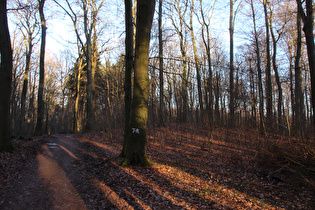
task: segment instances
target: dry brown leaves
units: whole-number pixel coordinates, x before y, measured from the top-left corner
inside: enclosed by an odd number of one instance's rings
[[[118,166],[121,160],[117,156],[121,150],[123,134],[122,130],[112,130],[111,133],[105,132],[91,133],[79,135],[57,136],[59,152],[63,152],[63,158],[71,158],[69,169],[63,168],[70,181],[89,209],[98,208],[139,209],[160,209],[164,208],[175,209],[311,209],[315,207],[314,200],[315,194],[314,189],[289,169],[293,168],[288,163],[276,164],[272,169],[268,164],[264,165],[258,164],[258,149],[264,144],[266,139],[258,135],[256,131],[246,130],[237,130],[217,129],[211,133],[205,128],[198,127],[185,124],[174,124],[164,128],[155,128],[151,127],[148,131],[148,142],[147,153],[150,160],[156,163],[153,167],[132,167],[122,168]],[[17,168],[22,167],[19,162],[27,161],[28,157],[20,151],[27,151],[22,149],[16,154],[1,154],[0,166],[2,170],[9,170],[12,160],[16,161],[16,167],[9,172],[13,177],[20,173]],[[58,150],[52,150],[56,162],[62,166],[64,160],[58,160]],[[0,184],[14,180],[5,178],[3,172],[0,177]]]

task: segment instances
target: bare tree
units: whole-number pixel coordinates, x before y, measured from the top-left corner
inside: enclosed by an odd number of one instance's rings
[[[304,97],[302,91],[301,66],[300,68],[300,64],[301,55],[302,39],[301,19],[301,15],[298,11],[297,16],[297,22],[296,20],[297,26],[297,36],[296,45],[295,66],[295,92],[294,96],[295,96],[294,100],[295,104],[294,103],[295,113],[295,119],[294,119],[296,126],[297,124],[296,128],[299,132],[300,137],[304,137],[305,116],[304,105]]]
[[[197,80],[198,95],[199,103],[200,114],[200,118],[203,123],[204,120],[204,110],[203,105],[204,107],[203,100],[201,84],[201,80],[200,67],[198,55],[197,51],[197,47],[196,43],[194,30],[193,23],[193,17],[195,4],[194,6],[194,0],[191,1],[190,10],[190,15],[189,24],[186,23],[187,28],[189,29],[192,41],[193,46],[193,50],[195,61],[195,65]]]
[[[257,62],[258,81],[259,99],[259,107],[260,125],[260,133],[263,134],[265,133],[264,118],[264,102],[263,97],[264,99],[262,80],[262,76],[261,61],[260,54],[259,39],[257,30],[256,25],[256,18],[255,11],[254,7],[253,0],[251,0],[251,6],[253,25],[254,31],[255,45],[255,49]]]
[[[125,44],[125,80],[124,84],[125,96],[124,100],[125,104],[125,118],[124,137],[124,141],[123,148],[121,152],[120,156],[124,157],[125,156],[125,152],[128,139],[131,130],[130,125],[132,94],[132,75],[134,63],[134,44],[133,37],[134,39],[133,27],[132,0],[125,0],[125,27],[126,31]]]
[[[266,104],[267,116],[266,114],[267,121],[267,125],[269,129],[272,127],[273,120],[272,109],[273,99],[272,94],[272,90],[271,71],[271,66],[270,47],[270,34],[269,29],[270,31],[269,22],[269,16],[267,8],[269,3],[269,0],[263,0],[264,11],[265,17],[266,40]]]
[[[66,0],[67,8],[61,5],[58,1],[54,0],[54,2],[60,6],[66,13],[70,17],[73,24],[76,36],[80,44],[86,58],[87,68],[87,89],[86,87],[87,95],[86,119],[85,131],[89,131],[93,129],[94,118],[94,114],[93,107],[94,107],[93,100],[93,92],[92,86],[93,82],[92,71],[92,41],[93,35],[92,37],[93,32],[96,33],[94,30],[98,20],[98,15],[103,5],[104,0],[99,1],[95,0],[81,0],[80,5],[82,9],[83,15],[83,31],[85,38],[86,43],[84,43],[80,35],[78,27],[78,15],[73,9],[69,0]]]
[[[47,29],[46,24],[46,20],[44,14],[44,8],[45,0],[38,0],[39,6],[39,10],[41,22],[41,38],[40,59],[40,74],[39,83],[38,96],[38,100],[37,102],[38,104],[37,121],[34,135],[42,135],[43,133],[43,124],[44,118],[43,120],[44,114],[44,102],[43,98],[44,92],[45,72],[45,56],[46,36],[46,31]]]
[[[8,26],[7,13],[7,2],[8,1],[4,0],[0,2],[0,56],[1,54],[0,61],[0,151],[7,151],[12,149],[11,139],[10,120],[10,99],[11,93],[12,71],[12,51],[9,30]]]
[[[164,87],[163,64],[163,43],[162,24],[162,20],[163,4],[163,0],[159,0],[159,10],[158,17],[159,35],[158,33],[159,39],[159,70],[160,88],[160,95],[159,120],[159,124],[163,126],[164,124]]]
[[[277,30],[278,32],[278,37],[275,36],[273,29],[273,10],[271,5],[269,5],[269,9],[270,13],[269,18],[268,17],[269,21],[270,32],[273,44],[273,50],[272,63],[275,74],[275,77],[278,89],[278,110],[277,108],[278,116],[278,125],[279,129],[281,128],[282,124],[282,109],[283,93],[279,74],[278,70],[277,59],[277,43],[281,37],[282,32],[281,29]]]
[[[17,15],[19,20],[19,24],[21,27],[21,31],[25,40],[25,67],[23,81],[23,85],[20,104],[21,108],[20,121],[19,125],[20,129],[19,134],[21,135],[25,135],[25,128],[26,106],[26,102],[27,94],[29,83],[29,75],[31,68],[31,57],[33,52],[33,48],[35,44],[35,39],[37,35],[38,31],[38,22],[36,14],[37,8],[36,3],[32,1],[28,1],[26,6],[19,1],[15,5],[23,8],[15,11]]]
[[[313,116],[315,112],[315,47],[313,29],[314,29],[313,10],[313,1],[311,0],[305,0],[305,11],[301,0],[297,0],[298,10],[304,24],[303,30],[305,35],[307,48],[308,58],[310,71],[311,79],[311,93],[312,97],[311,98],[312,102]],[[315,117],[314,116],[312,122],[315,126]]]
[[[213,123],[213,75],[212,68],[211,53],[210,48],[211,50],[210,41],[210,21],[217,1],[215,0],[212,4],[210,13],[208,17],[205,16],[205,13],[203,9],[203,4],[202,0],[200,0],[200,12],[201,18],[197,15],[199,22],[201,25],[202,35],[202,39],[205,47],[207,60],[208,62],[208,73],[209,73],[206,84],[207,86],[207,90],[205,91],[209,92],[209,108],[208,106],[209,112],[209,124],[210,129],[212,129]]]
[[[170,5],[169,11],[170,9],[170,13],[169,17],[171,21],[177,35],[178,35],[180,48],[182,63],[183,61],[182,74],[181,78],[182,78],[181,90],[182,104],[181,102],[182,108],[182,113],[180,113],[183,122],[187,122],[188,108],[188,78],[187,51],[186,30],[185,24],[184,21],[184,17],[187,11],[187,4],[185,3],[182,5],[180,0],[175,0],[167,3]],[[175,18],[177,17],[175,15],[177,15],[179,20],[178,19],[178,23]],[[171,11],[176,11],[174,17],[173,15],[174,13]]]

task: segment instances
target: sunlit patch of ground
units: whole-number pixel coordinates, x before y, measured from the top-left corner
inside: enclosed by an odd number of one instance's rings
[[[50,193],[50,194],[54,209],[87,209],[82,199],[76,190],[67,177],[66,173],[64,171],[54,159],[54,156],[47,146],[48,145],[43,145],[43,154],[38,154],[38,166],[39,176],[42,181]],[[71,152],[70,154],[75,157]]]

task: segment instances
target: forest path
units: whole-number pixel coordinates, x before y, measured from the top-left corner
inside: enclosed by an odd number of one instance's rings
[[[128,174],[110,160],[117,157],[119,153],[119,149],[109,145],[100,143],[86,138],[76,138],[75,135],[53,135],[45,139],[45,143],[41,145],[41,149],[32,158],[26,157],[26,163],[19,167],[19,171],[17,177],[11,177],[9,182],[2,189],[2,193],[0,193],[0,209],[107,209],[142,209],[145,205],[147,209],[151,209],[160,205],[169,207],[173,209],[181,209],[180,207],[157,193],[132,176]],[[151,201],[146,205],[141,197],[144,195]]]
[[[23,169],[20,169],[18,176],[3,188],[3,197],[0,201],[0,209],[89,209],[96,204],[88,205],[84,202],[96,202],[97,192],[90,183],[91,177],[85,169],[85,165],[94,165],[93,161],[85,157],[82,153],[89,153],[86,149],[89,145],[86,143],[75,140],[72,135],[53,135],[48,138],[37,155],[27,161]],[[98,207],[114,207],[112,203],[104,201],[101,205],[97,204]]]

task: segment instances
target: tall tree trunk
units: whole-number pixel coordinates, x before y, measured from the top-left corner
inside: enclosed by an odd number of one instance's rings
[[[32,49],[33,49],[32,34],[29,33],[28,36],[28,45],[26,51],[25,72],[24,70],[23,84],[21,98],[21,105],[20,124],[20,130],[19,135],[25,135],[25,126],[26,108],[26,99],[28,87],[29,79],[29,74],[31,61]]]
[[[164,124],[164,89],[163,66],[163,43],[162,24],[163,0],[159,0],[159,12],[158,16],[159,34],[159,70],[160,88],[160,96],[159,119],[159,123],[162,127]]]
[[[254,75],[252,67],[252,61],[250,58],[249,62],[250,66],[249,70],[250,84],[250,90],[252,102],[251,103],[252,106],[251,111],[251,119],[252,119],[251,121],[255,127],[256,125],[256,111],[257,99],[255,90],[256,90],[255,84],[254,81]]]
[[[202,0],[200,0],[200,7],[202,19],[202,39],[206,49],[206,52],[208,64],[208,71],[209,75],[206,83],[208,87],[208,90],[205,90],[209,92],[209,104],[208,108],[209,114],[209,124],[210,130],[212,130],[213,124],[213,75],[212,68],[211,53],[210,48],[211,50],[210,43],[210,31],[209,27],[210,23],[210,17],[209,19],[209,23],[206,23],[206,21],[204,13],[202,4]],[[216,0],[213,4],[213,8],[211,9],[214,9],[214,4],[215,6]],[[206,36],[205,34],[206,31]]]
[[[183,122],[187,122],[188,120],[188,86],[187,71],[187,66],[186,47],[185,40],[183,32],[183,26],[182,21],[180,21],[181,25],[180,39],[180,46],[182,58],[183,65],[182,72],[182,82],[181,87],[182,105],[182,120]]]
[[[200,68],[198,56],[197,49],[194,32],[193,23],[194,5],[194,0],[192,0],[191,10],[190,17],[190,23],[189,28],[191,36],[193,47],[194,56],[195,60],[195,64],[197,80],[198,95],[200,112],[198,117],[200,118],[202,123],[203,123],[204,118],[203,107],[203,98],[202,94],[201,81]]]
[[[125,87],[124,85],[125,95],[124,99],[125,107],[125,115],[124,136],[124,141],[122,150],[119,156],[124,157],[125,157],[125,152],[128,139],[131,133],[130,134],[131,129],[130,126],[131,108],[132,96],[132,76],[134,61],[134,57],[133,53],[134,47],[134,43],[133,39],[134,39],[133,17],[132,11],[133,7],[132,4],[132,0],[125,0],[125,27],[126,31],[125,44],[125,54],[126,52],[125,61]]]
[[[234,38],[234,10],[233,8],[234,4],[234,0],[230,0],[230,16],[229,23],[230,43],[230,70],[229,89],[230,93],[229,108],[229,114],[230,112],[229,121],[229,125],[233,127],[234,125],[234,121],[235,99],[234,80]]]
[[[267,127],[269,128],[269,132],[271,130],[273,121],[272,106],[273,102],[272,95],[272,91],[271,72],[271,66],[270,47],[270,39],[269,24],[268,17],[267,4],[270,2],[267,0],[263,0],[264,11],[265,17],[266,39],[266,59],[267,57],[266,64],[266,104],[267,116],[266,114],[267,120]]]
[[[40,76],[39,80],[38,99],[38,106],[37,121],[34,135],[42,135],[43,133],[43,127],[44,107],[44,102],[43,98],[44,90],[45,70],[45,55],[46,35],[46,22],[43,9],[44,9],[45,0],[39,0],[39,10],[41,22],[41,28],[42,32],[41,37],[40,60]]]
[[[89,30],[88,25],[88,4],[86,0],[83,1],[84,19],[84,30],[86,41],[86,51],[85,51],[87,67],[87,85],[86,89],[87,95],[86,118],[86,122],[85,129],[87,131],[91,131],[93,128],[94,119],[94,115],[92,107],[93,107],[92,84],[92,61],[91,57],[92,52],[91,45],[91,30]]]
[[[253,22],[254,29],[255,43],[257,62],[258,81],[259,97],[259,107],[260,123],[260,127],[259,129],[261,134],[265,134],[264,117],[264,99],[263,101],[264,96],[263,92],[262,75],[261,64],[260,51],[258,35],[256,27],[256,20],[254,7],[253,0],[251,0],[251,6]]]
[[[7,14],[7,2],[8,1],[4,0],[0,2],[0,53],[1,57],[0,64],[0,151],[7,151],[12,149],[11,138],[11,129],[10,122],[11,124],[10,115],[10,101],[11,93],[12,71],[12,51],[9,31],[8,27]]]
[[[80,81],[82,69],[84,68],[83,65],[83,58],[79,57],[78,65],[76,69],[77,69],[77,72],[75,72],[75,76],[76,88],[75,97],[74,114],[73,132],[77,133],[81,131],[81,122],[79,114],[79,110],[80,92]]]
[[[214,87],[215,99],[215,123],[218,124],[219,124],[221,120],[220,119],[220,111],[219,107],[220,93],[220,76],[218,72],[216,74]]]
[[[282,103],[283,93],[279,75],[278,71],[278,67],[276,62],[277,48],[277,42],[279,39],[280,38],[276,39],[276,38],[273,31],[272,20],[272,16],[271,14],[269,18],[270,22],[270,31],[273,43],[273,52],[272,61],[273,67],[275,74],[276,81],[278,88],[278,109],[277,107],[278,115],[278,128],[281,129],[282,127]]]
[[[179,38],[180,50],[182,58],[183,65],[182,72],[181,93],[181,108],[182,112],[177,114],[180,114],[182,123],[183,122],[187,122],[188,118],[188,89],[187,70],[188,72],[187,59],[187,51],[185,31],[184,22],[183,16],[184,17],[187,10],[187,6],[186,4],[182,11],[182,9],[180,5],[180,1],[175,1],[174,5],[173,3],[173,8],[179,16],[179,26],[175,24],[177,23],[171,15],[170,18],[177,34]]]
[[[297,0],[298,8],[300,14],[304,24],[303,30],[305,35],[307,48],[308,58],[310,71],[311,79],[311,99],[312,103],[313,115],[314,115],[315,111],[315,47],[313,30],[314,28],[313,21],[314,23],[313,16],[313,1],[311,0],[305,0],[306,4],[305,3],[306,9],[306,14],[303,9],[301,0]],[[315,117],[313,116],[312,123],[314,126],[315,124]]]
[[[298,131],[299,136],[302,137],[304,136],[305,113],[304,110],[304,97],[302,91],[302,87],[301,72],[300,63],[301,53],[302,39],[301,20],[300,13],[298,13],[297,16],[297,33],[298,33],[297,37],[297,41],[295,61],[295,106],[294,104],[295,112],[294,122],[295,124],[295,130]]]
[[[148,67],[150,37],[155,5],[155,0],[138,0],[137,5],[136,35],[135,57],[135,61],[133,95],[131,115],[131,128],[130,135],[128,139],[125,154],[125,158],[121,165],[125,166],[128,165],[150,165],[152,164],[148,159],[146,155],[146,147],[147,141],[146,136],[146,132],[148,113],[149,86]]]

